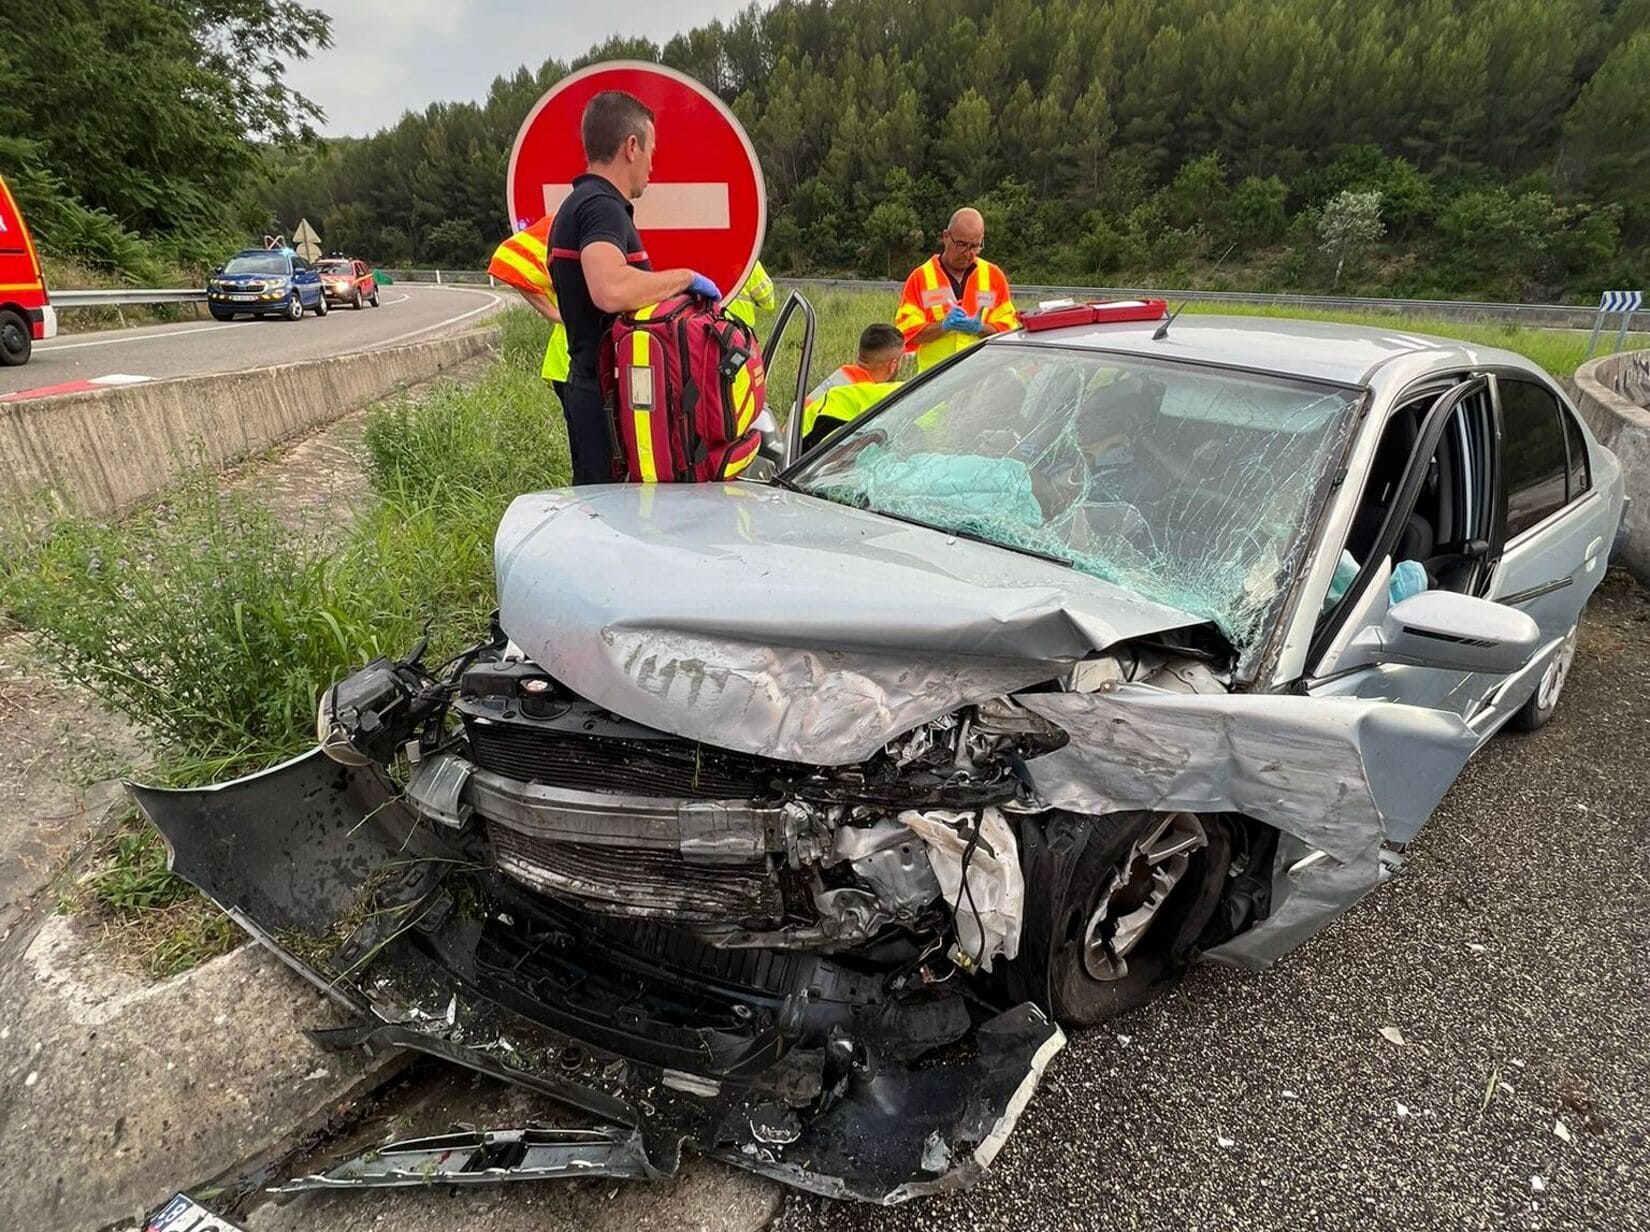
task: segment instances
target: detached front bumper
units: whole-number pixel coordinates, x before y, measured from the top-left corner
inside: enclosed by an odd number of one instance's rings
[[[493,870],[489,852],[414,815],[375,768],[341,767],[316,750],[270,771],[202,790],[129,789],[172,849],[172,866],[303,976],[358,1013],[359,1025],[323,1038],[334,1047],[409,1047],[518,1084],[588,1114],[616,1132],[598,1157],[580,1164],[579,1175],[666,1176],[676,1171],[683,1147],[827,1196],[890,1203],[970,1184],[989,1166],[1065,1036],[1030,1003],[1017,1005],[979,1024],[963,1043],[908,1065],[873,1030],[833,1029],[825,1039],[802,1032],[806,1004],[743,1007],[712,990],[674,987],[654,1004],[603,990],[634,988],[593,962],[587,947],[549,913],[529,920],[530,902]],[[576,1003],[566,970],[581,957],[592,969]],[[610,1007],[598,1021],[591,1007]]]

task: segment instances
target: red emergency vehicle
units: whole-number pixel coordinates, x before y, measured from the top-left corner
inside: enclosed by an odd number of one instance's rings
[[[51,338],[57,333],[56,314],[49,302],[44,278],[35,248],[20,211],[4,179],[0,176],[0,365],[13,366],[25,363],[30,357],[33,341]]]

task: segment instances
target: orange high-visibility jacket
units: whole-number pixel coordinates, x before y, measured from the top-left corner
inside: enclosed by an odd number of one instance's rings
[[[519,290],[547,296],[553,306],[557,303],[548,268],[548,244],[553,215],[547,215],[532,225],[513,234],[496,248],[488,268],[489,275]],[[565,381],[571,368],[565,326],[553,323],[541,371],[542,378],[551,381]]]
[[[911,273],[905,282],[894,323],[904,336],[909,348],[912,338],[927,325],[941,321],[958,302],[937,254]],[[1018,327],[1019,320],[1012,301],[1010,285],[1001,269],[981,258],[965,283],[961,306],[964,312],[982,319],[988,332],[1004,332]],[[915,349],[919,372],[981,340],[977,336],[959,332],[947,332]]]

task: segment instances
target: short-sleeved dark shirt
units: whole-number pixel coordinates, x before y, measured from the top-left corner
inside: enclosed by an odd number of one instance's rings
[[[573,190],[556,212],[550,235],[550,273],[569,340],[570,377],[596,381],[600,340],[616,318],[614,314],[601,312],[591,298],[579,255],[592,242],[607,242],[616,246],[633,266],[651,271],[649,260],[633,221],[633,206],[610,181],[599,175],[586,174],[573,179]]]

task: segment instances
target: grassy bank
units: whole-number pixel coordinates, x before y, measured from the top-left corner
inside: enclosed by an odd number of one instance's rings
[[[61,520],[41,546],[0,559],[0,614],[34,631],[62,674],[89,686],[142,730],[155,759],[145,778],[178,786],[197,785],[264,768],[311,746],[318,696],[332,681],[379,654],[401,656],[428,629],[433,662],[484,636],[493,599],[491,540],[498,518],[515,494],[567,481],[565,434],[538,372],[539,319],[523,311],[506,320],[502,360],[470,387],[447,386],[370,411],[363,436],[370,487],[352,524],[324,535],[290,529],[251,493],[221,491],[214,475],[196,475],[159,503],[119,523]],[[126,959],[159,978],[183,970],[238,943],[239,932],[165,868],[164,844],[133,815],[100,843],[60,904],[101,924]]]

